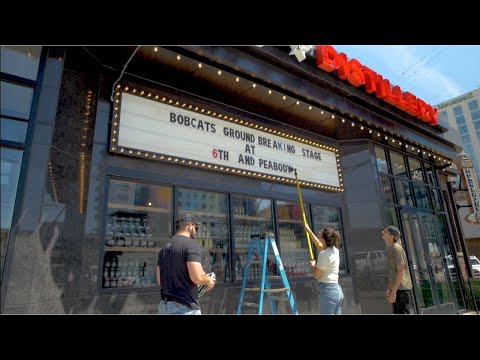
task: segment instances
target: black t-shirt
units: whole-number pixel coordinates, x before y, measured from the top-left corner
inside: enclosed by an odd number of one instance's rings
[[[194,240],[188,237],[181,235],[174,235],[160,251],[158,259],[158,264],[160,268],[161,288],[162,294],[169,295],[176,298],[178,302],[188,306],[193,309],[199,309],[198,296],[198,289],[196,284],[191,281],[186,263],[189,261],[201,263],[202,257],[202,251],[198,243]]]

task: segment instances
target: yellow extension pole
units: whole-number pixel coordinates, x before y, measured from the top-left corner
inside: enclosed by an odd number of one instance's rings
[[[304,224],[305,225],[307,224],[305,212],[300,189],[297,173],[296,169],[295,168],[295,173],[297,189],[303,218]],[[314,260],[314,259],[311,242],[309,234],[307,230],[305,228],[306,237],[309,250],[310,260]]]

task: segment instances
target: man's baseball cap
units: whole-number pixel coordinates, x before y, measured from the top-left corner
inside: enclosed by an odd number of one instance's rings
[[[189,213],[186,213],[178,215],[176,222],[177,224],[182,223],[192,223],[198,226],[202,225],[201,224],[200,222],[197,222],[195,217]]]
[[[400,231],[397,227],[390,225],[386,227],[387,231],[391,234],[389,235],[398,236],[400,235]]]

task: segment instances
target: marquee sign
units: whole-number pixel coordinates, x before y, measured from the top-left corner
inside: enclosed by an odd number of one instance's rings
[[[125,87],[124,90],[117,90],[112,125],[112,135],[109,151],[126,155],[165,161],[217,171],[229,172],[234,174],[290,183],[295,182],[294,168],[302,185],[330,190],[343,191],[337,149],[286,133],[282,131],[232,117],[195,106]]]

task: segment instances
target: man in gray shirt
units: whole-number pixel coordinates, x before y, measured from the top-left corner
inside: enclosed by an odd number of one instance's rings
[[[389,225],[382,231],[382,238],[385,242],[387,247],[388,286],[386,293],[386,297],[389,303],[392,304],[394,314],[409,314],[410,291],[412,288],[412,284],[409,271],[406,255],[404,250],[398,242],[400,238],[400,230],[394,226]]]

